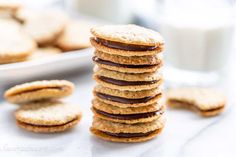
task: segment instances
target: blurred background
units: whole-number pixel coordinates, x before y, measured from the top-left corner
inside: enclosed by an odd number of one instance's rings
[[[144,2],[143,0],[56,0],[42,0],[38,1],[24,0],[11,1],[16,2],[27,8],[35,10],[56,9],[65,11],[69,16],[80,20],[81,19],[100,24],[121,24],[132,23],[147,27],[158,31],[162,34],[166,42],[164,55],[165,61],[164,75],[165,75],[167,86],[191,85],[206,86],[213,86],[225,80],[229,74],[232,75],[235,66],[234,62],[235,52],[235,35],[234,31],[235,25],[235,0],[210,0],[206,1],[202,0],[148,0]]]

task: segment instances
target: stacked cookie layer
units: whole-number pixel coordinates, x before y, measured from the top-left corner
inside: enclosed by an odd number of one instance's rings
[[[116,142],[142,142],[153,138],[159,134],[163,128],[165,123],[165,119],[163,115],[165,108],[162,101],[162,90],[161,88],[163,80],[160,70],[162,65],[162,56],[161,52],[164,44],[163,40],[159,33],[145,28],[134,25],[117,25],[115,26],[110,25],[100,27],[92,28],[91,33],[95,36],[90,39],[91,44],[96,48],[93,59],[96,65],[94,69],[94,78],[98,84],[94,89],[93,93],[94,95],[92,110],[94,114],[94,120],[90,131],[97,136],[103,139]]]

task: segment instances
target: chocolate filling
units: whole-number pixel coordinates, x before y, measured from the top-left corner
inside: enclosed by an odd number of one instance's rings
[[[99,114],[103,115],[110,118],[124,120],[131,120],[136,119],[147,118],[152,117],[158,114],[162,114],[163,112],[162,110],[151,112],[146,113],[130,114],[113,114],[102,111],[95,108],[92,109]]]
[[[158,47],[156,46],[151,46],[141,45],[127,44],[113,41],[109,41],[104,39],[98,38],[94,38],[96,42],[104,46],[111,48],[124,50],[129,51],[149,51],[154,50]]]
[[[122,64],[112,62],[104,60],[101,59],[96,56],[95,56],[92,58],[94,62],[101,64],[112,66],[118,67],[129,68],[151,68],[158,65],[161,65],[161,63],[154,65],[136,65]]]
[[[171,100],[167,101],[170,103],[177,104],[180,106],[187,108],[189,108],[202,112],[211,112],[219,110],[223,108],[224,107],[218,107],[213,109],[203,110],[199,108],[192,104],[185,102],[177,100]]]
[[[103,81],[108,83],[117,85],[122,86],[138,85],[148,85],[153,84],[158,82],[158,80],[148,81],[129,81],[117,80],[115,79],[102,76],[98,76],[99,79]]]
[[[145,97],[144,98],[134,99],[130,99],[121,97],[113,96],[97,92],[96,93],[96,94],[99,98],[108,100],[121,103],[128,104],[144,103],[145,103],[156,97],[158,95]]]
[[[106,132],[102,131],[103,133],[108,135],[111,136],[123,138],[127,138],[142,137],[147,136],[155,132],[157,130],[153,130],[155,131],[152,131],[144,133],[114,133]]]

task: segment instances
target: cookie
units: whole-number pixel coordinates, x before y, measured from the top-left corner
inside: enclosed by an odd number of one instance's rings
[[[103,86],[106,87],[113,89],[117,89],[122,91],[126,90],[131,91],[136,91],[152,89],[158,87],[162,84],[163,79],[161,74],[159,73],[154,73],[134,74],[128,74],[112,71],[100,68],[97,70],[96,70],[93,76],[94,80]]]
[[[42,101],[40,102],[30,103],[22,105],[15,113],[15,116],[17,123],[18,126],[26,130],[36,132],[42,133],[46,133],[61,132],[69,129],[75,126],[80,120],[82,115],[78,105],[65,104],[65,103],[58,101]]]
[[[4,64],[9,63],[24,61],[30,56],[35,49],[36,47],[36,43],[26,34],[20,30],[20,25],[15,22],[11,20],[7,20],[1,19],[0,22],[0,35],[1,33],[0,40],[1,41],[0,48],[0,64]]]
[[[43,81],[37,81],[28,83],[20,84],[22,85],[17,85],[7,90],[4,95],[5,99],[11,103],[20,104],[28,102],[42,100],[49,99],[53,99],[65,97],[70,95],[72,92],[74,88],[73,82],[72,84],[71,82],[64,80],[45,80]]]
[[[59,54],[61,54],[61,50],[59,48],[53,47],[39,47],[41,48],[37,48],[33,53],[28,59],[28,60],[32,60],[45,59],[49,57],[53,57]]]
[[[163,51],[164,50],[163,45],[158,46],[157,48],[153,50],[141,51],[129,51],[120,49],[116,49],[105,46],[100,43],[96,42],[95,38],[93,37],[90,38],[91,45],[95,47],[96,49],[96,50],[106,53],[113,55],[128,56],[139,56],[154,55],[159,53]]]
[[[111,95],[94,91],[93,94],[95,98],[105,103],[116,106],[121,108],[134,107],[138,107],[147,106],[151,104],[155,103],[161,100],[162,96],[162,93],[157,94],[155,95],[142,98],[137,98],[139,99],[133,98],[125,98]]]
[[[128,108],[126,109],[121,108],[106,104],[96,99],[94,99],[92,104],[96,104],[90,109],[93,111],[95,117],[109,121],[114,122],[129,124],[132,124],[150,122],[156,120],[163,114],[165,109],[164,106],[165,105],[159,105],[159,107],[158,109],[158,105],[149,105],[152,106],[147,108],[149,109],[145,109],[145,107],[140,107],[137,109]],[[141,112],[136,112],[138,111],[143,111]],[[101,109],[99,108],[101,105]]]
[[[164,43],[163,39],[159,33],[149,29],[135,25],[129,24],[131,25],[108,25],[97,27],[95,27],[91,29],[91,33],[97,38],[95,39],[102,39],[106,41],[109,41],[111,42],[110,44],[113,45],[112,42],[115,42],[131,45],[135,45],[139,46],[139,49],[142,49],[146,51],[151,49],[153,50],[159,46],[164,44]],[[106,44],[107,47],[113,47],[111,46],[107,46]],[[106,43],[109,45],[109,43],[109,42]],[[118,48],[121,49],[123,48]],[[138,49],[133,49],[136,50]]]
[[[106,94],[115,96],[120,97],[131,99],[137,98],[136,99],[148,97],[162,93],[162,89],[158,87],[157,88],[153,88],[148,90],[134,91],[129,91],[125,90],[123,91],[115,89],[108,88],[100,85],[96,85],[98,86],[95,86],[94,91],[97,92]]]
[[[191,109],[203,116],[214,116],[220,114],[224,109],[226,102],[226,98],[221,93],[217,91],[212,89],[192,87],[193,88],[186,88],[172,89],[167,92],[167,99],[168,97],[167,104],[171,107],[181,107]]]
[[[145,65],[156,65],[160,64],[160,63],[162,59],[162,55],[161,53],[156,55],[140,56],[128,56],[130,57],[125,56],[115,55],[111,55],[107,53],[105,53],[101,51],[95,51],[94,54],[97,57],[102,60],[109,61],[116,64],[127,65]]]
[[[91,128],[90,129],[93,134],[98,137],[109,141],[118,142],[140,142],[149,140],[155,137],[160,133],[164,126],[165,122],[165,118],[162,116],[157,120],[150,122],[146,123],[128,124],[118,123],[112,122],[98,118],[95,117]]]
[[[57,46],[64,51],[70,51],[87,48],[91,46],[89,39],[90,35],[91,37],[90,28],[95,25],[93,24],[88,22],[82,21],[72,21],[68,22],[63,33],[61,34],[56,43]]]
[[[101,59],[96,56],[95,56],[92,58],[95,64],[101,68],[102,68],[115,71],[126,73],[151,73],[156,71],[160,69],[161,66],[162,68],[163,63],[162,59],[158,64],[154,65],[138,65],[120,64],[116,63],[106,60]]]
[[[61,12],[57,11],[43,11],[33,18],[30,18],[24,22],[23,28],[38,44],[42,46],[47,45],[51,45],[55,43],[57,38],[62,34],[67,23],[67,18],[65,14]]]

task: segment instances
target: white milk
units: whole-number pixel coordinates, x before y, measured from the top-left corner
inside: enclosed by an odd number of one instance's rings
[[[168,64],[170,64],[176,68],[179,68],[185,70],[189,70],[212,71],[217,70],[225,65],[230,52],[231,45],[233,33],[233,27],[231,13],[229,9],[224,9],[220,9],[204,10],[179,10],[175,12],[171,12],[163,19],[161,27],[161,32],[164,37],[166,44],[166,60]]]

